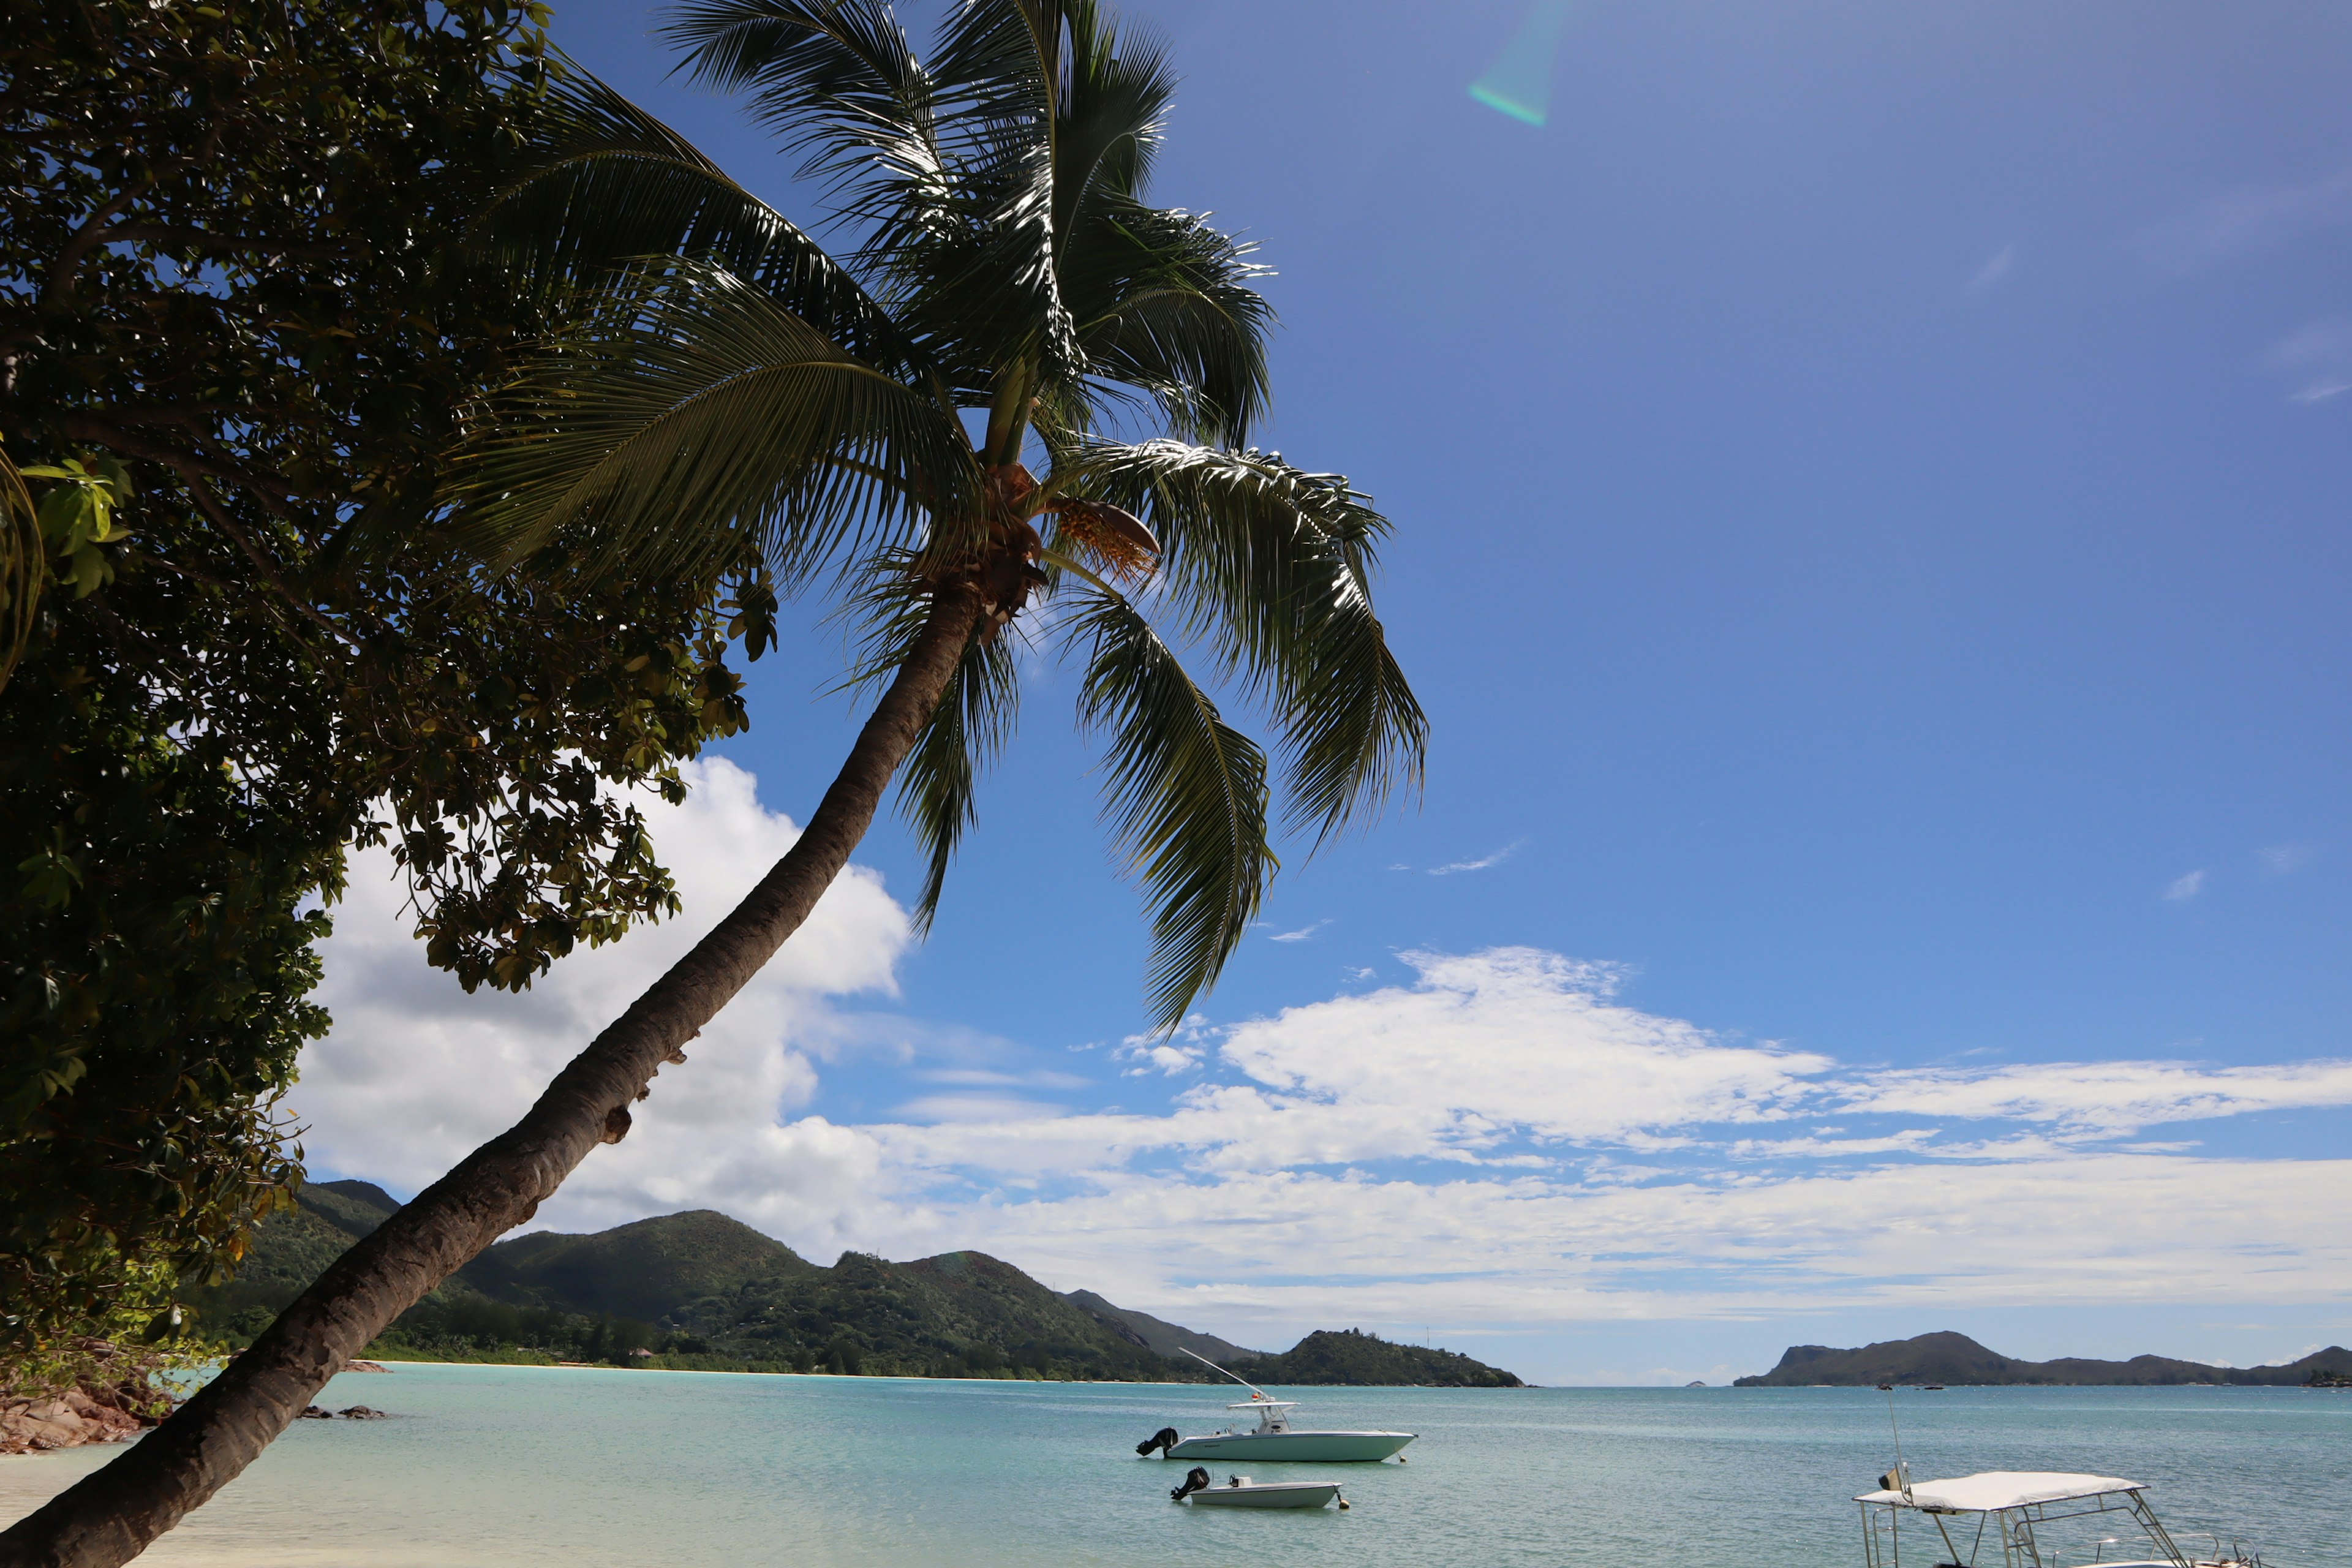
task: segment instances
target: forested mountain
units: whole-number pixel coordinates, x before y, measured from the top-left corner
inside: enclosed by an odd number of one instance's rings
[[[1880,1384],[2137,1385],[2187,1384],[2299,1385],[2352,1373],[2352,1351],[2332,1346],[2286,1364],[2249,1368],[2223,1367],[2147,1354],[2121,1362],[2073,1357],[2036,1363],[2003,1357],[1958,1332],[1943,1331],[1850,1350],[1813,1345],[1791,1346],[1770,1373],[1737,1379],[1734,1386],[1876,1385]]]
[[[1289,1352],[1245,1363],[1237,1369],[1256,1383],[1284,1384],[1412,1385],[1454,1387],[1523,1387],[1517,1376],[1451,1351],[1388,1342],[1358,1330],[1313,1331]]]
[[[1271,1356],[1116,1305],[1089,1290],[1057,1294],[1004,1261],[971,1250],[900,1263],[848,1251],[829,1268],[811,1263],[782,1244],[715,1211],[698,1210],[639,1221],[592,1235],[533,1234],[498,1243],[395,1322],[367,1352],[381,1359],[575,1361],[684,1369],[1202,1382],[1217,1375],[1177,1351],[1189,1347],[1259,1383],[1517,1386],[1517,1378],[1453,1352],[1392,1344],[1355,1331],[1311,1334],[1286,1355]],[[346,1181],[306,1185],[296,1208],[266,1220],[235,1284],[191,1298],[205,1320],[235,1339],[249,1338],[341,1252],[400,1206],[370,1183]]]
[[[1187,1351],[1222,1363],[1261,1360],[1267,1352],[1241,1347],[1216,1336],[1197,1332],[1134,1310],[1117,1307],[1095,1292],[1084,1289],[1065,1293],[1064,1299],[1098,1320],[1129,1331],[1160,1355],[1183,1360],[1179,1351]]]

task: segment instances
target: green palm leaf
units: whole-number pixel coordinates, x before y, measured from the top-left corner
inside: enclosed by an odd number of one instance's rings
[[[815,240],[743,188],[685,139],[567,58],[552,62],[543,85],[540,135],[515,154],[469,225],[468,250],[478,261],[502,268],[537,293],[593,285],[617,267],[650,257],[687,256],[709,259],[771,294],[793,312],[861,359],[907,374],[923,363],[890,316]]]
[[[1272,456],[1161,441],[1129,444],[1087,439],[1060,450],[1044,498],[1065,492],[1110,501],[1143,517],[1162,542],[1163,570],[1196,635],[1205,637],[1269,705],[1282,731],[1290,816],[1322,837],[1421,783],[1428,722],[1387,645],[1369,592],[1373,547],[1388,522],[1339,476],[1305,473]]]
[[[1110,763],[1105,787],[1105,819],[1145,889],[1154,928],[1146,997],[1158,1028],[1171,1031],[1214,981],[1258,910],[1265,888],[1277,863],[1268,842],[1266,760],[1258,746],[1229,725],[1144,618],[1122,596],[1098,587],[1065,628],[1072,645],[1086,649],[1087,667],[1078,703],[1082,725],[1108,735]]]
[[[760,290],[714,265],[680,261],[640,271],[597,323],[494,401],[485,434],[455,465],[449,494],[460,506],[463,538],[507,562],[525,558],[566,529],[583,529],[601,560],[646,573],[711,571],[754,543],[787,584],[801,580],[823,560],[877,539],[908,538],[919,516],[949,522],[975,516],[979,476],[961,428],[935,403],[840,348]]]
[[[936,914],[949,865],[966,830],[976,821],[975,789],[979,772],[1011,739],[1018,698],[1015,664],[1009,638],[1001,637],[970,644],[950,687],[903,767],[899,789],[901,807],[928,857],[928,869],[913,916],[918,935],[928,933]]]
[[[1174,428],[1190,438],[1213,445],[1238,445],[1265,414],[1269,394],[1265,337],[1274,322],[1271,309],[1252,284],[1270,270],[1247,259],[1254,248],[1216,230],[1202,216],[1126,202],[1104,203],[1084,216],[1062,262],[1063,289],[1076,319],[1079,341],[1096,378],[1146,388],[1157,398]]]

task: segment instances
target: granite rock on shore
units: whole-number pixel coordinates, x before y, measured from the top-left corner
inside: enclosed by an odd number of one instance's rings
[[[15,1399],[0,1400],[0,1454],[13,1455],[125,1440],[152,1425],[152,1421],[114,1406],[79,1388],[53,1397],[38,1400]]]

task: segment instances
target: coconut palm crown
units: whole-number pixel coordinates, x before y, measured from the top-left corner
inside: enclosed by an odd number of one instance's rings
[[[488,405],[453,497],[474,541],[517,563],[562,531],[626,571],[711,571],[753,552],[785,594],[821,581],[863,620],[862,679],[887,681],[927,627],[963,616],[963,651],[899,773],[900,802],[931,858],[917,916],[928,925],[987,757],[1005,740],[1017,695],[1009,626],[1080,664],[1079,721],[1107,743],[1105,819],[1144,889],[1155,929],[1148,995],[1158,1024],[1173,1027],[1235,948],[1272,874],[1267,758],[1179,663],[1178,647],[1199,651],[1267,711],[1294,826],[1318,840],[1419,781],[1427,725],[1374,616],[1368,581],[1385,520],[1340,476],[1306,472],[1246,444],[1265,408],[1267,309],[1247,245],[1145,195],[1175,84],[1163,51],[1088,0],[962,0],[923,57],[880,0],[692,0],[665,27],[695,79],[744,94],[824,196],[832,252],[585,72],[561,67],[547,83],[562,127],[498,194],[481,232],[535,277],[592,300],[579,331]],[[1133,441],[1108,433],[1157,424],[1162,436]]]

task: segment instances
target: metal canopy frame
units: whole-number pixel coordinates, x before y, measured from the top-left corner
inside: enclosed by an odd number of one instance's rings
[[[2061,1568],[2056,1543],[2045,1548],[2040,1537],[2039,1526],[2105,1514],[2126,1514],[2140,1528],[2158,1558],[2176,1568],[2196,1568],[2174,1542],[2137,1489],[1990,1510],[1948,1510],[1889,1501],[1861,1502],[1866,1568],[1902,1568],[1901,1517],[1907,1513],[1926,1518],[1935,1528],[1931,1535],[1914,1528],[1925,1539],[1913,1551],[1914,1568]],[[1946,1521],[1976,1514],[1976,1526],[1964,1556]],[[1983,1556],[1989,1522],[2000,1557]]]

